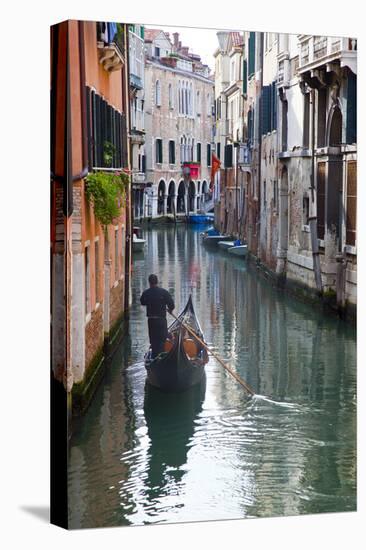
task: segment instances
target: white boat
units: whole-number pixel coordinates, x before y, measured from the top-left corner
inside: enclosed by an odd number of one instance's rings
[[[231,254],[239,256],[246,256],[248,252],[248,246],[246,245],[236,245],[238,246],[233,246],[227,249],[227,251]]]
[[[134,232],[133,237],[132,244],[132,248],[133,252],[139,252],[143,251],[145,246],[146,240],[138,237],[137,236]]]
[[[232,239],[232,237],[221,235],[208,235],[203,238],[203,242],[208,245],[217,245],[218,242],[223,241],[228,241]]]
[[[234,246],[234,241],[219,241],[218,244],[219,248],[224,249],[222,250],[227,250],[229,248]]]

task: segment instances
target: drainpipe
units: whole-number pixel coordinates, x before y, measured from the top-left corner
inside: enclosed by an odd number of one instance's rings
[[[125,271],[125,302],[124,307],[125,311],[128,311],[130,303],[130,285],[131,243],[132,226],[133,222],[132,199],[131,186],[132,188],[132,177],[130,177],[130,183],[127,195],[126,207],[126,248]],[[125,37],[124,41],[125,51],[125,55],[126,65],[121,69],[122,89],[124,85],[125,87],[123,94],[125,101],[124,109],[128,116],[126,116],[126,130],[127,152],[130,141],[131,117],[131,113],[129,100],[130,78],[129,49],[129,29],[127,23],[124,26],[124,33]],[[127,169],[130,170],[131,166],[131,153],[127,155]],[[124,76],[124,70],[125,72],[125,79]]]
[[[315,91],[313,87],[311,91],[312,117],[311,144],[312,155],[311,160],[311,177],[310,184],[312,213],[309,217],[309,221],[311,240],[313,259],[313,264],[316,286],[319,293],[323,293],[323,288],[322,284],[319,251],[317,229],[317,210],[315,182]]]
[[[261,163],[262,141],[262,101],[263,79],[263,59],[264,37],[263,31],[260,35],[259,66],[260,64],[260,93],[258,115],[259,120],[258,129],[259,136],[258,137],[258,188],[257,186],[258,194],[258,220],[256,229],[258,242],[257,247],[257,256],[259,260],[260,254],[260,238],[261,216]]]

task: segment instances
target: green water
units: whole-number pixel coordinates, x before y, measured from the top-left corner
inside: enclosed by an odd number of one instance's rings
[[[84,417],[76,423],[69,454],[69,514],[71,528],[296,515],[356,510],[356,344],[354,328],[276,290],[241,258],[231,258],[227,253],[207,250],[201,245],[198,230],[169,228],[146,231],[147,249],[144,255],[134,256],[130,338],[118,350],[91,406]],[[198,317],[207,341],[258,394],[252,399],[212,357],[206,367],[206,386],[177,396],[146,389],[143,357],[148,345],[145,311],[139,304],[139,296],[147,284],[147,275],[158,273],[162,283],[174,296],[177,312],[183,307],[191,290]]]

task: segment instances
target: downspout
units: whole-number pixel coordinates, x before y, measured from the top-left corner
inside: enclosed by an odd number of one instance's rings
[[[313,88],[311,91],[312,117],[311,146],[312,153],[311,162],[311,176],[310,183],[311,199],[312,211],[309,217],[309,221],[311,240],[313,259],[313,264],[316,286],[319,293],[323,293],[319,252],[317,229],[317,206],[316,199],[315,176],[315,91]]]
[[[262,102],[263,80],[263,54],[264,38],[264,34],[262,31],[260,34],[260,49],[259,53],[260,69],[260,93],[258,113],[258,120],[259,118],[258,131],[259,134],[258,139],[258,188],[257,186],[258,194],[258,216],[257,227],[256,229],[258,242],[257,245],[257,257],[259,260],[260,252],[260,238],[261,216],[261,164],[262,142]]]
[[[128,194],[127,192],[126,213],[126,250],[125,273],[125,292],[124,309],[127,313],[130,303],[130,281],[131,259],[131,230],[133,219],[131,185],[132,187],[132,178],[130,175]],[[129,99],[130,79],[129,50],[129,36],[128,25],[124,24],[124,30],[125,38],[124,42],[125,46],[125,57],[126,61],[125,66],[121,69],[122,88],[124,87],[123,97],[124,97],[124,107],[126,114],[126,136],[127,146],[126,150],[128,151],[130,144],[131,115]],[[127,157],[127,169],[130,170],[131,166],[131,149]]]

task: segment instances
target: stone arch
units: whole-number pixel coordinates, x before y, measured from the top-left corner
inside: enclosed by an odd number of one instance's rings
[[[166,184],[163,178],[159,182],[157,200],[158,200],[157,211],[158,215],[163,215],[164,213],[164,203],[166,192]]]
[[[183,180],[181,180],[178,187],[177,198],[177,212],[180,213],[185,213],[185,185]]]
[[[327,131],[327,142],[328,146],[340,146],[342,142],[342,113],[340,107],[336,104],[331,110],[329,114],[328,120]]]
[[[175,206],[176,186],[175,181],[171,180],[168,187],[167,208],[167,213],[169,213],[174,214]]]

